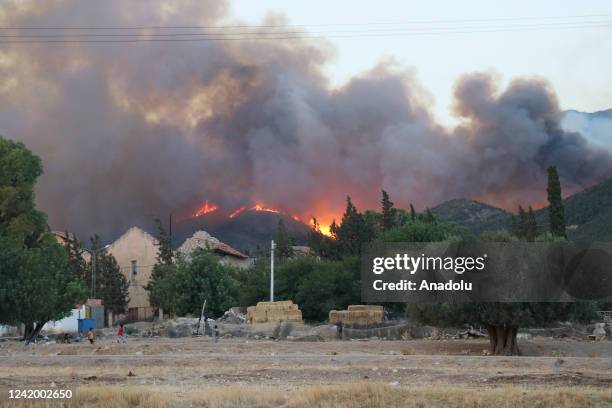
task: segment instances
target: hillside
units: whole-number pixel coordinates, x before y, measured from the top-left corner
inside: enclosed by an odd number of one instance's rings
[[[612,177],[601,183],[569,197],[564,200],[566,220],[569,238],[575,240],[592,240],[607,241],[612,240]],[[468,199],[455,199],[443,203],[433,208],[432,212],[440,219],[460,226],[475,234],[479,234],[485,231],[492,231],[500,229],[511,229],[511,214],[502,209]],[[536,219],[542,230],[548,230],[548,212],[547,207],[536,211]]]
[[[475,234],[479,234],[485,231],[493,231],[501,229],[508,229],[511,224],[511,214],[502,209],[476,201],[467,199],[454,199],[445,202],[431,209],[432,213],[437,217],[445,221],[462,227]]]

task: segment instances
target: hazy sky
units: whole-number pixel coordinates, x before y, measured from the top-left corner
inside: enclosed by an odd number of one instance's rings
[[[308,219],[315,216],[323,225],[340,218],[348,193],[359,208],[378,208],[380,188],[387,190],[398,207],[423,209],[453,198],[472,198],[509,209],[545,203],[546,165],[557,165],[567,195],[612,176],[612,153],[608,133],[599,137],[587,134],[596,128],[580,114],[572,124],[585,135],[562,131],[558,115],[560,109],[598,110],[612,107],[611,58],[612,3],[605,3],[513,2],[507,8],[491,7],[489,3],[449,2],[330,1],[214,0],[111,0],[88,2],[81,0],[0,0],[0,25],[5,33],[0,45],[0,134],[23,142],[42,158],[45,170],[37,189],[38,203],[47,213],[52,227],[88,236],[94,231],[110,237],[136,224],[149,225],[155,216],[171,213],[189,218],[205,200],[217,204],[225,214],[260,203]],[[224,41],[170,42],[158,35],[185,35],[186,27],[238,26],[245,34]],[[264,40],[265,32],[291,31],[287,24],[306,25],[312,32],[359,30],[367,36],[318,40]],[[568,17],[584,25],[593,14],[605,28],[542,30]],[[428,30],[430,35],[400,35],[372,36],[400,22],[402,30]],[[108,43],[105,36],[124,37],[139,27],[134,35],[149,42]],[[471,32],[474,25],[498,31],[475,34],[440,33],[440,26]],[[462,123],[442,129],[438,124],[452,125],[451,98],[461,113]],[[520,29],[535,23],[536,31],[499,31],[501,24]],[[45,42],[23,43],[42,34]],[[261,36],[249,42],[248,31]],[[607,133],[608,124],[596,127]],[[48,27],[73,27],[55,31]]]
[[[404,1],[382,0],[373,1],[327,0],[294,1],[272,0],[232,0],[232,15],[256,25],[270,12],[286,14],[290,24],[302,24],[306,25],[398,22],[485,19],[487,25],[500,25],[499,20],[487,22],[489,19],[535,17],[577,16],[609,14],[596,20],[611,23],[609,27],[519,31],[471,34],[413,35],[373,37],[329,38],[336,49],[336,58],[326,67],[331,79],[336,85],[374,65],[382,59],[393,58],[403,65],[414,68],[421,83],[433,94],[437,119],[447,124],[454,122],[450,106],[453,85],[460,74],[477,70],[491,70],[497,72],[504,82],[516,76],[542,76],[550,80],[559,96],[562,108],[592,111],[612,108],[612,82],[609,74],[612,70],[612,1],[536,1],[525,0],[503,1],[465,0],[460,2],[435,0],[421,1]],[[528,24],[530,20],[520,20],[517,24]],[[371,29],[383,26],[366,26]]]

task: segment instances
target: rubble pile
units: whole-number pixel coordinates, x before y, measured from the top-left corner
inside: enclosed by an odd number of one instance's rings
[[[237,324],[242,324],[246,323],[246,316],[239,307],[232,307],[223,314],[217,321],[224,323]]]
[[[377,305],[351,305],[345,310],[333,310],[329,312],[329,320],[330,324],[357,325],[368,325],[383,322],[384,315],[383,306]]]
[[[190,238],[186,239],[182,245],[178,248],[178,252],[183,255],[187,256],[191,254],[194,250],[199,249],[209,250],[214,249],[221,242],[216,238],[212,236],[205,231],[200,231],[195,232]]]
[[[188,318],[182,317],[176,319],[170,320],[166,320],[160,323],[159,331],[162,336],[171,337],[190,337],[197,327],[198,323],[198,318]]]
[[[299,309],[298,305],[293,303],[290,299],[286,301],[268,302],[258,302],[256,306],[251,306],[247,308],[247,313],[246,318],[247,322],[252,323],[285,322],[302,322],[302,313]]]

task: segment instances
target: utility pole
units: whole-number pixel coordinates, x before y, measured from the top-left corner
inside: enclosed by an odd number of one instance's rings
[[[95,299],[96,276],[96,260],[98,251],[94,249],[91,254],[92,258],[92,293],[90,298]]]
[[[274,302],[274,255],[275,243],[273,239],[271,242],[271,261],[270,268],[271,266],[270,285],[270,302]]]
[[[171,249],[172,247],[172,214],[170,214],[169,217],[169,235],[168,240],[169,238],[169,245]]]

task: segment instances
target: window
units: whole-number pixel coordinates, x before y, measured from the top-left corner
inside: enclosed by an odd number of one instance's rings
[[[137,260],[132,260],[131,262],[131,266],[132,274],[134,277],[137,273]]]

